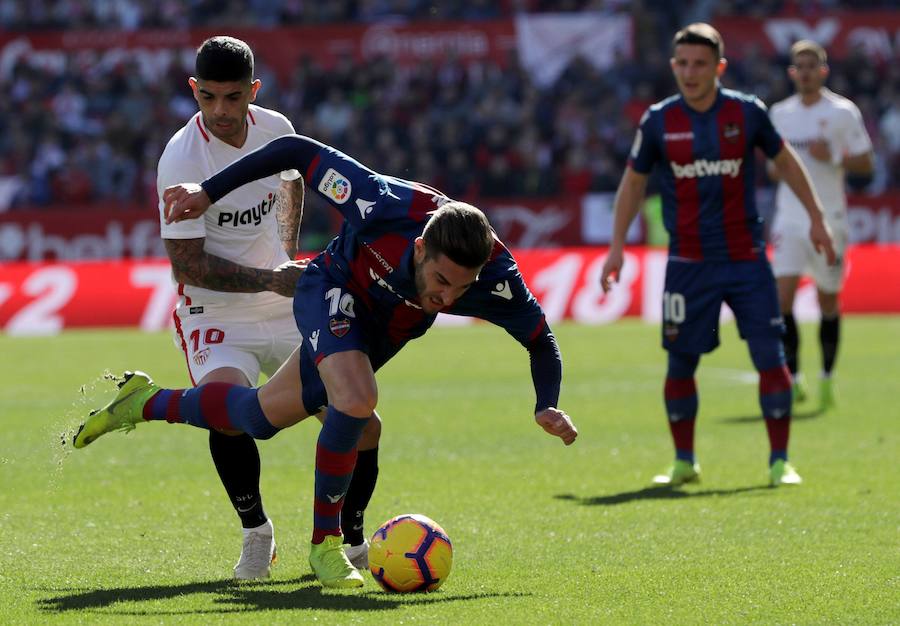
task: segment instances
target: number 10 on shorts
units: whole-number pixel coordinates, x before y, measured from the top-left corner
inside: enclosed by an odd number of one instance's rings
[[[225,335],[224,331],[214,328],[210,328],[205,331],[203,339],[203,343],[207,345],[219,344],[223,342]],[[197,352],[199,348],[201,331],[199,329],[195,329],[190,335],[191,349],[192,352]]]
[[[684,322],[686,314],[686,307],[684,295],[680,293],[672,293],[665,291],[663,295],[663,317],[664,321],[671,322],[679,324]]]

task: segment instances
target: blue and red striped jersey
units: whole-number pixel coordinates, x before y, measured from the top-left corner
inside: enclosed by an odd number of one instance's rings
[[[414,278],[413,257],[414,242],[422,233],[431,212],[450,200],[444,194],[423,184],[376,173],[339,151],[323,146],[306,171],[304,177],[310,189],[316,189],[345,217],[339,235],[332,240],[323,254],[330,275],[338,279],[382,317],[383,329],[398,346],[424,333],[434,320],[434,316],[424,313],[419,307]],[[543,330],[546,324],[541,307],[525,284],[514,259],[506,247],[496,237],[493,254],[478,276],[476,283],[444,312],[449,314],[476,317],[499,325],[523,344],[527,344]]]
[[[203,183],[203,187],[213,202],[243,184],[285,169],[297,169],[302,172],[308,188],[316,191],[341,213],[344,219],[339,233],[312,263],[366,304],[373,317],[372,333],[387,341],[378,355],[369,355],[376,370],[409,341],[424,334],[437,317],[424,312],[418,303],[413,260],[414,242],[422,233],[431,213],[449,200],[444,194],[423,184],[376,173],[342,152],[307,137],[288,135],[275,140],[243,157]],[[501,327],[528,349],[537,397],[537,410],[557,405],[561,375],[561,361],[556,343],[540,305],[527,286],[510,251],[495,237],[493,252],[474,284],[443,313],[480,318]]]
[[[782,148],[783,140],[771,123],[764,104],[755,96],[719,87],[715,102],[709,110],[701,113],[690,108],[678,94],[651,106],[644,114],[627,164],[636,172],[647,175],[658,165],[664,225],[670,236],[669,256],[693,260],[734,261],[758,259],[764,249],[762,221],[755,204],[755,147],[759,147],[768,158],[773,158]]]

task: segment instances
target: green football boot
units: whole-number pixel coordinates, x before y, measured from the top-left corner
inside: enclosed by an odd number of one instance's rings
[[[769,467],[770,481],[770,485],[774,487],[782,485],[798,485],[802,483],[802,478],[797,472],[793,465],[783,459],[778,459]]]
[[[793,402],[798,403],[806,402],[808,395],[804,379],[800,374],[794,376],[792,384]]]
[[[73,439],[74,448],[83,448],[102,435],[117,430],[130,431],[143,421],[143,408],[147,401],[161,389],[146,374],[139,371],[125,372],[121,378],[115,377],[119,390],[115,398],[102,409],[92,411],[86,422],[81,425]]]
[[[834,395],[831,377],[824,377],[820,379],[819,388],[819,406],[820,410],[825,411],[832,409],[835,405]]]
[[[309,562],[314,574],[322,585],[329,588],[351,588],[363,586],[364,580],[361,574],[349,561],[342,547],[343,540],[340,535],[327,535],[321,544],[312,544],[309,558]]]
[[[696,463],[691,463],[685,460],[677,459],[673,465],[663,474],[658,475],[653,478],[653,483],[659,485],[679,486],[683,484],[700,481],[700,466]]]

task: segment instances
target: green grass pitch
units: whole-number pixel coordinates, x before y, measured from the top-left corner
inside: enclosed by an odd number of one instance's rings
[[[379,374],[381,414],[384,420],[380,480],[367,516],[368,531],[395,514],[420,511],[441,523],[454,541],[455,568],[444,587],[434,594],[397,596],[381,592],[369,575],[362,591],[323,591],[313,580],[307,563],[316,423],[311,419],[261,444],[265,506],[275,523],[280,557],[271,582],[235,585],[227,581],[240,549],[239,527],[209,459],[205,432],[185,425],[147,424],[127,436],[116,432],[77,452],[60,444],[60,433],[73,430],[83,412],[109,395],[110,383],[79,386],[97,380],[105,369],[143,368],[165,385],[186,385],[185,363],[167,335],[126,331],[72,332],[50,338],[0,338],[0,624],[301,623],[582,624],[711,623],[887,624],[900,622],[900,492],[897,389],[900,378],[900,316],[847,318],[838,366],[837,409],[821,415],[805,404],[795,407],[791,455],[806,482],[798,488],[767,488],[767,439],[758,413],[756,378],[733,325],[723,327],[723,347],[701,361],[697,452],[704,471],[702,483],[676,492],[649,488],[649,479],[671,462],[672,450],[661,401],[664,354],[658,345],[658,328],[631,321],[600,327],[558,325],[556,330],[566,363],[561,405],[575,418],[581,437],[568,449],[532,423],[533,395],[526,353],[501,330],[487,325],[437,329],[410,345]],[[815,325],[803,326],[803,362],[815,393],[818,352]]]

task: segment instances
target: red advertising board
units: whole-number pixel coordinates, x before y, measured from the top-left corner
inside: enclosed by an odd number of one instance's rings
[[[288,81],[304,57],[315,60],[329,68],[345,57],[360,62],[382,56],[401,66],[454,58],[464,62],[475,60],[491,60],[505,67],[510,51],[516,48],[513,20],[472,22],[429,22],[294,26],[271,29],[247,28],[229,29],[228,34],[248,41],[258,59],[275,72],[281,81]],[[174,61],[187,70],[193,70],[196,49],[204,39],[222,33],[218,29],[107,31],[88,31],[82,30],[29,33],[0,33],[0,72],[9,72],[21,58],[35,64],[60,69],[71,67],[82,69],[97,67],[113,68],[132,61],[148,80],[163,75]]]
[[[796,40],[810,39],[819,43],[827,49],[829,56],[839,59],[846,57],[853,49],[862,48],[869,56],[885,61],[898,58],[900,51],[900,11],[855,11],[822,13],[809,16],[783,16],[764,18],[755,18],[744,15],[718,18],[713,24],[720,32],[726,44],[726,56],[739,58],[749,51],[757,50],[767,57],[775,53],[785,55]]]
[[[154,258],[166,256],[160,239],[156,208],[127,207],[98,208],[94,206],[68,206],[60,209],[18,210],[0,214],[0,261],[60,261],[134,259]],[[563,247],[608,244],[612,228],[612,194],[597,194],[582,196],[561,196],[545,198],[490,199],[479,203],[486,211],[502,240],[510,247],[523,248]],[[848,207],[851,243],[900,244],[900,191],[873,196],[849,196]],[[629,235],[629,243],[645,242],[641,221],[636,221]]]
[[[57,263],[8,263],[0,266],[0,329],[11,335],[52,334],[68,328],[87,327],[136,327],[146,330],[160,330],[170,326],[172,309],[177,299],[166,260],[144,261]],[[559,248],[555,249],[514,251],[521,271],[551,322],[567,319],[590,324],[610,323],[625,316],[639,316],[648,321],[658,321],[666,259],[665,251],[643,248],[629,248],[620,281],[610,294],[603,294],[598,284],[606,249],[594,248]],[[900,246],[855,246],[848,251],[848,274],[842,300],[844,310],[849,313],[900,313],[900,253]],[[805,282],[798,295],[797,314],[802,320],[814,316],[816,304],[814,286]]]
[[[166,253],[160,235],[158,214],[155,205],[146,210],[135,206],[126,208],[99,208],[89,205],[50,209],[19,210],[0,214],[0,260],[41,261],[49,260],[60,261],[135,259],[164,257]]]

